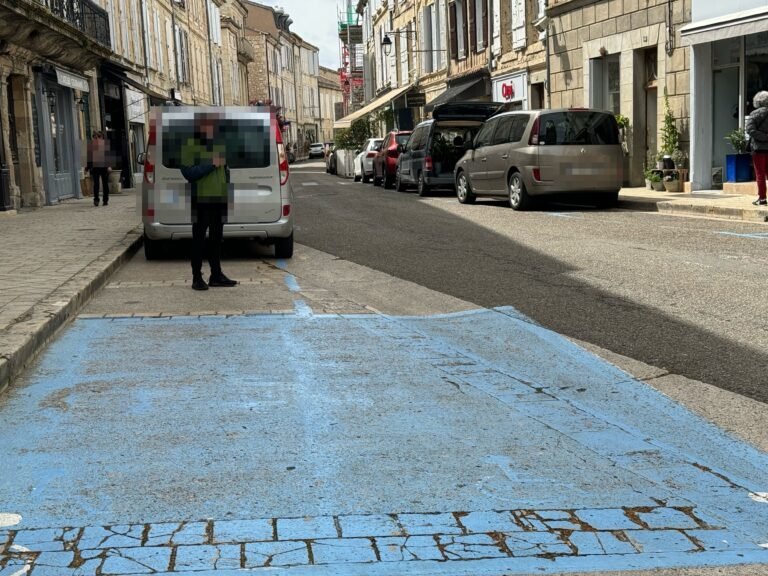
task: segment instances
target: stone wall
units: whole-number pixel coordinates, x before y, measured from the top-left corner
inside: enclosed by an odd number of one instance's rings
[[[254,48],[255,55],[254,61],[248,64],[248,101],[262,100],[266,101],[269,97],[268,80],[268,70],[266,40],[265,34],[248,31],[246,38]]]

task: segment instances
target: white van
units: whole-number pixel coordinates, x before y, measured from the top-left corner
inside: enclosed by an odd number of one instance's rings
[[[229,192],[227,220],[224,226],[224,238],[254,239],[266,244],[274,244],[276,258],[290,258],[293,253],[293,232],[292,191],[289,179],[289,169],[281,132],[274,116],[267,107],[183,107],[166,106],[152,109],[148,149],[143,158],[144,176],[141,211],[144,230],[144,256],[149,260],[159,257],[164,242],[192,238],[191,203],[191,187],[180,171],[182,144],[194,136],[198,116],[215,117],[217,124],[215,140],[224,145],[229,173]]]

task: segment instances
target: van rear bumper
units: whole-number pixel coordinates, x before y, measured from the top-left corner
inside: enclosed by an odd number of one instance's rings
[[[293,218],[289,216],[273,223],[243,224],[224,224],[223,238],[253,238],[268,242],[272,239],[289,237],[293,231]],[[150,223],[144,222],[144,232],[146,237],[152,240],[169,240],[192,239],[192,224],[174,224]]]

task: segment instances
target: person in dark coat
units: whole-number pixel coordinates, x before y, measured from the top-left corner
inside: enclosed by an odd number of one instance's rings
[[[766,179],[768,175],[768,91],[760,91],[753,98],[754,109],[746,119],[745,130],[749,137],[758,190],[758,198],[752,204],[761,206],[768,205],[768,200],[766,196]]]

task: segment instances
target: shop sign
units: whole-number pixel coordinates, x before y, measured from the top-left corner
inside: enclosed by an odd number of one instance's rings
[[[527,74],[521,74],[509,75],[499,78],[493,79],[493,93],[494,101],[503,102],[517,102],[526,100],[526,96]]]
[[[426,94],[422,92],[423,93],[406,93],[406,108],[412,108],[421,107],[426,105]]]
[[[88,80],[81,76],[66,71],[59,68],[55,68],[56,72],[57,81],[59,85],[78,90],[82,92],[89,92],[89,87]]]
[[[128,121],[131,123],[145,124],[146,108],[146,96],[141,92],[130,89],[126,87],[126,107],[128,115]]]

